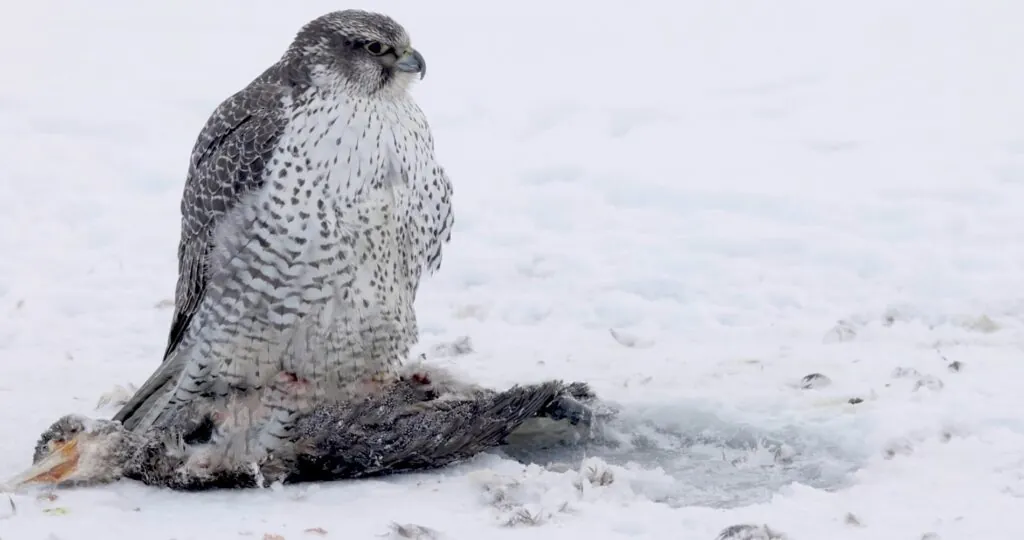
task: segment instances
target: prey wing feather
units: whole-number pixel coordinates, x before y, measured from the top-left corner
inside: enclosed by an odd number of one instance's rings
[[[264,171],[288,118],[282,110],[282,98],[290,91],[287,85],[262,81],[266,74],[248,87],[225,100],[213,113],[201,132],[194,146],[181,205],[181,236],[178,250],[179,276],[176,287],[175,308],[163,363],[114,417],[131,429],[137,421],[163,394],[160,390],[173,383],[186,366],[186,356],[175,354],[182,342],[205,294],[209,270],[207,266],[217,227],[245,195],[261,188],[264,182]]]
[[[386,402],[387,397],[376,397],[339,415],[337,410],[321,409],[300,421],[298,432],[313,433],[312,437],[299,442],[307,450],[300,453],[289,482],[318,481],[361,477],[441,467],[470,457],[484,450],[500,445],[506,437],[524,422],[538,414],[558,396],[564,386],[558,380],[540,384],[514,387],[508,390],[468,399],[440,400],[417,406],[396,409]]]

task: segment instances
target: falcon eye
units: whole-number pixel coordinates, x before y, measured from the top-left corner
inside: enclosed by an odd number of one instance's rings
[[[390,50],[390,47],[379,42],[371,41],[364,46],[365,50],[371,54],[371,55],[378,56],[382,55],[386,53]]]

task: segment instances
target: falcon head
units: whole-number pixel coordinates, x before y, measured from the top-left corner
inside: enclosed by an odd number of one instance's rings
[[[417,77],[421,79],[426,75],[426,65],[423,56],[410,46],[410,40],[404,28],[394,20],[386,15],[358,10],[344,10],[326,14],[306,24],[298,33],[286,54],[309,68],[314,81],[325,75],[335,82],[339,80],[350,91],[365,95],[369,95],[388,90],[404,91]]]

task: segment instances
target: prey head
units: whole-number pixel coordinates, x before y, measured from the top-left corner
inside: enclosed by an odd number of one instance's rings
[[[6,482],[13,489],[29,484],[45,484],[61,486],[83,485],[113,482],[121,477],[125,466],[133,455],[137,446],[134,442],[134,436],[123,428],[119,422],[92,419],[77,415],[68,415],[59,419],[44,432],[36,446],[32,467]]]

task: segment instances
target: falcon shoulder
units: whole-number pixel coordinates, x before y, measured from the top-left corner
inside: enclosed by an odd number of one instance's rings
[[[181,204],[181,233],[178,251],[179,274],[175,294],[175,308],[164,357],[165,361],[180,343],[205,292],[208,276],[207,264],[213,245],[214,233],[224,218],[245,195],[261,188],[264,183],[264,170],[272,155],[288,117],[282,107],[282,98],[291,93],[288,85],[256,79],[253,84],[224,101],[211,115],[194,145]]]

